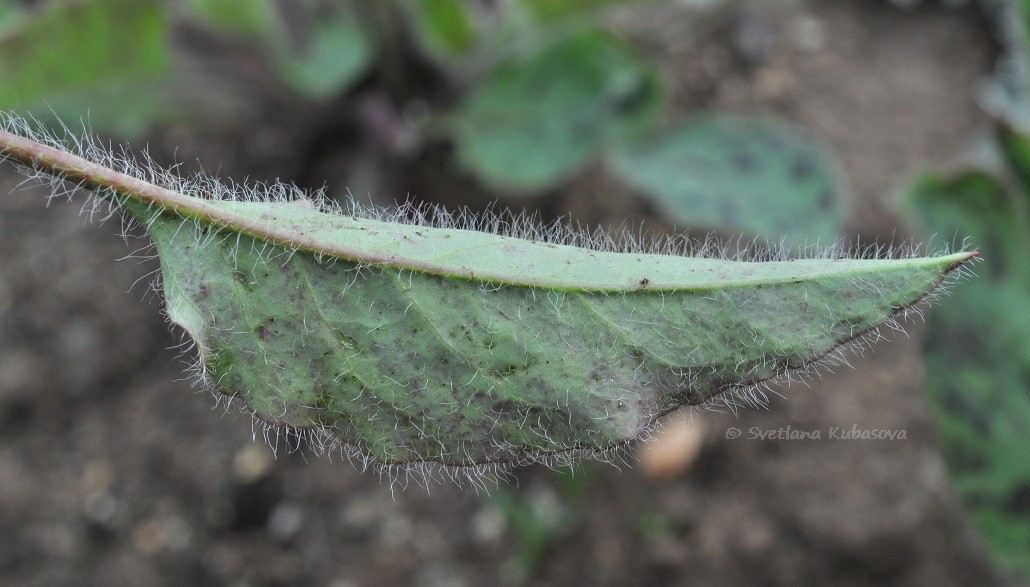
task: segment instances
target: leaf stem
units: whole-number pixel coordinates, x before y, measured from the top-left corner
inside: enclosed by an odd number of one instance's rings
[[[44,171],[93,191],[109,191],[160,207],[174,213],[185,216],[201,216],[206,217],[217,212],[204,205],[203,201],[153,184],[98,164],[68,152],[4,130],[0,129],[0,155],[35,169]]]
[[[109,191],[162,209],[182,217],[220,225],[245,232],[257,237],[290,247],[319,249],[296,234],[217,207],[202,199],[165,188],[104,166],[58,148],[0,129],[0,155],[30,167],[75,183],[84,188],[98,192]]]
[[[422,227],[366,219],[335,217],[336,223],[327,222],[326,214],[313,211],[305,218],[280,214],[272,210],[257,211],[222,200],[211,200],[179,192],[115,170],[55,146],[50,146],[0,128],[0,156],[100,193],[110,192],[121,198],[129,198],[185,219],[227,228],[291,249],[301,249],[364,264],[392,267],[466,280],[568,291],[651,292],[720,288],[748,284],[794,283],[859,270],[854,259],[848,265],[811,260],[793,265],[786,263],[767,263],[777,267],[764,276],[754,274],[756,263],[687,258],[644,252],[605,253],[579,247],[459,229],[436,229],[428,232]],[[897,269],[928,265],[941,272],[940,278],[977,254],[963,252],[941,257],[895,259],[888,262]],[[879,260],[866,264],[867,271],[879,271],[887,260]],[[492,264],[483,263],[481,258],[493,255]],[[348,232],[343,236],[340,222]]]

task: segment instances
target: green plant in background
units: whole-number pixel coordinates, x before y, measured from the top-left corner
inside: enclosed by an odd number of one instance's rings
[[[990,173],[973,171],[950,177],[926,175],[910,189],[909,202],[927,232],[942,235],[967,235],[981,245],[987,261],[978,279],[967,288],[959,288],[930,315],[926,363],[926,388],[935,409],[944,454],[959,493],[964,497],[992,552],[1004,566],[1030,575],[1030,466],[1025,455],[1030,439],[1030,366],[1030,262],[1030,195],[1026,154],[1012,151],[1026,147],[1026,138],[1009,136],[1010,160],[1022,162],[1013,170],[1025,183],[1004,183]]]
[[[45,120],[60,118],[76,120],[87,115],[93,123],[121,134],[135,134],[166,113],[171,104],[161,91],[160,83],[168,73],[170,66],[166,35],[164,10],[158,2],[149,0],[105,0],[101,1],[53,3],[32,13],[21,9],[13,3],[0,3],[0,80],[0,108],[19,108]]]
[[[472,16],[468,13],[469,5],[462,0],[417,0],[409,4],[413,14],[415,27],[428,53],[432,55],[450,55],[459,54],[472,46],[475,34]]]
[[[774,241],[782,237],[792,246],[833,243],[837,236],[839,209],[836,174],[824,155],[780,124],[743,119],[707,117],[689,122],[657,139],[621,149],[614,158],[614,169],[621,178],[651,196],[662,208],[666,216],[680,225],[718,229],[731,233],[752,235]]]
[[[990,138],[990,161],[964,172],[947,175],[927,172],[909,187],[904,201],[908,212],[927,236],[947,239],[965,236],[982,248],[986,261],[976,282],[957,291],[930,314],[926,352],[926,390],[934,410],[944,456],[958,492],[962,495],[993,556],[1006,568],[1030,577],[1030,462],[1025,456],[1030,434],[1030,306],[1030,141],[1030,1],[982,0],[983,7],[993,17],[1003,50],[983,106],[997,126]]]
[[[493,188],[519,192],[543,190],[552,187],[580,169],[599,153],[606,143],[628,135],[639,135],[653,125],[658,103],[657,80],[624,43],[606,33],[590,30],[569,37],[534,54],[501,65],[462,102],[452,120],[459,163]]]
[[[219,30],[243,37],[260,39],[273,34],[276,24],[277,17],[275,3],[271,0],[252,0],[248,2],[239,2],[235,0],[191,0],[189,8],[196,17]]]
[[[189,122],[204,111],[168,88],[190,86],[174,63],[166,37],[173,23],[194,23],[211,32],[251,40],[281,84],[318,103],[342,94],[372,72],[385,47],[403,46],[406,29],[459,91],[460,99],[452,106],[435,106],[431,134],[454,142],[456,166],[493,190],[514,195],[539,195],[553,190],[611,151],[612,172],[655,202],[680,226],[748,234],[794,246],[814,242],[831,243],[836,235],[838,187],[827,158],[782,125],[711,117],[660,133],[657,122],[664,101],[656,72],[634,48],[606,30],[602,17],[606,10],[627,0],[521,1],[494,8],[450,0],[428,0],[370,5],[344,0],[312,0],[291,4],[290,19],[273,0],[240,3],[221,0],[195,0],[167,9],[153,1],[91,0],[59,5],[34,14],[22,10],[7,18],[9,30],[0,36],[0,72],[11,73],[0,97],[0,108],[17,108],[47,120],[52,109],[62,119],[76,119],[88,112],[91,124],[127,137],[163,121]],[[760,214],[739,214],[739,210],[760,210]]]
[[[511,488],[500,488],[489,497],[489,502],[500,510],[518,544],[518,550],[508,562],[508,578],[514,583],[522,583],[537,573],[545,561],[548,550],[559,540],[574,533],[581,527],[587,505],[587,496],[592,476],[583,468],[577,466],[576,470],[555,471],[543,482],[534,483],[524,491],[516,491]]]
[[[1030,3],[1025,0],[980,0],[983,10],[992,19],[996,36],[1002,47],[993,76],[982,103],[989,114],[1021,129],[1025,133],[1030,131]]]
[[[249,2],[222,0],[193,0],[181,18],[198,20],[217,32],[222,32],[257,41],[266,51],[266,56],[283,83],[314,100],[326,100],[353,85],[372,66],[377,48],[353,3],[345,1],[326,2],[315,0],[306,0],[290,3],[288,16],[273,0],[256,0]]]
[[[5,80],[0,92],[0,109],[15,108],[45,121],[71,120],[87,117],[91,125],[124,136],[140,135],[156,124],[179,121],[203,122],[202,109],[191,103],[187,74],[175,62],[169,38],[172,26],[180,22],[197,23],[213,30],[256,41],[269,65],[281,83],[313,100],[325,100],[351,86],[370,68],[377,49],[350,2],[292,2],[288,19],[272,1],[228,2],[221,0],[198,0],[172,5],[153,0],[85,0],[81,2],[56,2],[30,11],[12,3],[0,3],[0,75]]]
[[[664,102],[657,73],[628,45],[606,32],[596,16],[603,9],[621,2],[588,0],[563,2],[516,1],[510,20],[532,24],[537,44],[501,44],[503,53],[514,53],[475,82],[445,122],[455,144],[458,164],[492,189],[525,196],[546,193],[612,151],[607,160],[612,173],[655,202],[677,226],[746,234],[797,248],[806,244],[833,242],[838,235],[839,189],[835,172],[826,155],[780,123],[710,116],[662,130],[657,121]],[[449,45],[439,38],[434,44],[498,53],[497,44],[482,48],[468,40],[467,27],[460,27]],[[416,13],[416,22],[435,22],[437,16],[427,9]],[[448,3],[429,3],[439,10],[454,10]],[[433,26],[437,37],[445,33]],[[474,20],[467,12],[463,22]]]

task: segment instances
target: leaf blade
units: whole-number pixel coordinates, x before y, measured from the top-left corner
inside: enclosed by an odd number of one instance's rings
[[[324,431],[385,463],[438,462],[455,468],[532,460],[574,451],[613,449],[647,432],[657,417],[679,406],[700,404],[729,389],[743,389],[791,369],[798,369],[902,310],[935,286],[947,270],[970,255],[888,261],[853,261],[876,270],[829,272],[777,283],[724,285],[668,291],[599,292],[582,289],[559,290],[511,284],[484,290],[476,278],[443,276],[390,265],[364,268],[342,259],[322,263],[309,251],[262,259],[263,242],[243,235],[200,246],[176,217],[147,220],[162,258],[170,318],[188,329],[205,355],[219,357],[207,367],[225,393],[239,397],[262,419],[278,426]],[[196,330],[197,316],[217,316]]]
[[[388,468],[433,463],[477,474],[507,464],[567,459],[582,453],[606,453],[646,434],[659,416],[680,406],[703,404],[719,394],[734,394],[755,402],[754,386],[787,372],[804,369],[923,299],[954,269],[977,254],[965,253],[928,258],[867,260],[831,259],[760,263],[598,251],[483,233],[321,213],[308,201],[241,202],[203,199],[146,182],[154,176],[176,188],[233,196],[224,186],[173,180],[164,172],[124,165],[128,174],[0,129],[0,154],[102,193],[147,226],[160,255],[167,315],[196,341],[204,373],[223,394],[242,400],[257,419]],[[637,275],[645,260],[672,271],[671,279],[657,273],[629,286],[624,277]],[[581,275],[549,264],[570,255],[590,260]],[[540,265],[554,281],[542,287],[524,273]],[[447,266],[478,268],[473,274],[443,272]],[[458,244],[443,252],[432,249],[449,238]],[[340,237],[338,222],[359,223]],[[411,245],[404,237],[426,233],[425,241]],[[23,128],[6,118],[5,128]]]

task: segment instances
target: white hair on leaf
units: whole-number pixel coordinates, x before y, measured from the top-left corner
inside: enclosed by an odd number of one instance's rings
[[[562,219],[544,223],[538,214],[488,208],[483,213],[464,208],[449,210],[433,204],[406,202],[393,208],[373,208],[351,199],[342,203],[327,198],[323,190],[308,192],[285,182],[240,183],[215,179],[202,172],[180,176],[177,165],[163,167],[153,160],[147,148],[137,155],[128,147],[115,148],[92,136],[84,124],[80,134],[63,125],[58,133],[8,113],[0,112],[0,129],[76,155],[139,180],[191,196],[213,200],[305,205],[329,214],[355,216],[409,225],[478,231],[548,243],[581,247],[599,251],[678,255],[738,261],[784,261],[792,259],[907,258],[926,254],[924,247],[911,240],[887,245],[843,239],[828,244],[814,243],[793,250],[779,243],[741,238],[723,242],[710,235],[695,240],[684,234],[656,235],[643,227],[609,230],[587,227]],[[559,450],[525,453],[509,460],[464,466],[442,465],[426,454],[423,460],[390,463],[378,461],[363,444],[343,441],[337,431],[323,425],[300,427],[263,418],[241,401],[241,410],[253,415],[253,438],[261,437],[276,453],[280,447],[288,453],[306,450],[319,455],[341,455],[359,470],[371,470],[389,481],[391,490],[415,484],[428,490],[434,482],[449,481],[484,491],[503,480],[512,479],[511,468],[535,463],[554,468],[570,466],[581,457],[591,457],[618,466],[626,465],[629,445],[651,439],[655,424],[627,442],[595,447],[571,446]],[[848,365],[847,356],[864,353],[871,343],[884,337],[884,331],[903,331],[899,323],[914,315],[922,319],[925,304],[948,292],[939,286],[914,304],[898,309],[887,320],[828,351],[824,356],[790,367],[767,380],[724,387],[698,405],[690,406],[690,416],[706,410],[737,410],[740,406],[766,408],[776,383],[808,382],[840,365]],[[203,351],[184,329],[177,329],[181,342],[174,347],[187,361],[187,373],[192,385],[215,393],[215,405],[228,412],[239,397],[223,394],[204,365]],[[88,195],[81,211],[90,220],[102,222],[119,215],[125,239],[139,223],[118,211],[127,196],[109,193]],[[58,198],[70,199],[78,187],[44,168],[17,164],[28,178],[50,187],[48,202]],[[238,239],[238,231],[185,220],[179,230],[191,230],[199,247]],[[267,244],[257,252],[264,261],[288,261],[299,249]],[[691,389],[701,373],[687,370],[678,374],[680,386]],[[973,275],[968,263],[948,275],[948,283]],[[653,423],[674,407],[656,404],[647,418]],[[124,257],[144,260],[154,258],[146,246]],[[385,272],[385,267],[358,264],[354,271]],[[162,292],[159,272],[146,292]],[[319,262],[336,263],[335,257],[318,254]],[[484,294],[502,286],[483,282]],[[557,299],[547,298],[560,311],[564,294]],[[762,365],[752,364],[744,374],[753,372]],[[965,241],[957,250],[969,250]],[[945,246],[940,254],[956,247]],[[538,433],[547,441],[546,431]]]

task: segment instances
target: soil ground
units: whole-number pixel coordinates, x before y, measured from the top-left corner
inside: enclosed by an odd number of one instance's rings
[[[0,570],[0,583],[14,585],[487,585],[524,579],[537,584],[866,585],[976,585],[1009,583],[994,571],[946,476],[921,382],[920,325],[835,374],[770,399],[770,410],[701,413],[705,433],[695,465],[672,479],[650,480],[641,469],[588,465],[573,482],[539,467],[516,470],[518,484],[488,497],[446,485],[400,491],[338,459],[268,450],[253,434],[249,416],[212,407],[212,398],[181,381],[181,367],[157,297],[135,282],[156,268],[154,261],[111,263],[145,243],[118,240],[116,221],[97,227],[80,218],[77,202],[54,201],[47,209],[41,190],[9,192],[20,180],[7,165],[0,172]],[[616,17],[618,26],[660,65],[672,97],[671,120],[704,109],[783,117],[829,150],[839,163],[847,185],[847,234],[868,237],[905,231],[893,209],[898,189],[913,172],[962,157],[986,124],[976,102],[977,87],[990,72],[995,50],[988,28],[973,8],[953,9],[934,4],[907,12],[880,1],[798,3],[747,2],[730,16],[700,21],[678,4]],[[636,195],[617,187],[602,173],[590,169],[550,205],[586,223],[638,222],[663,227]],[[292,160],[271,165],[259,152],[261,134],[281,132],[281,119],[240,149],[238,137],[194,149],[174,132],[163,138],[185,159],[222,160],[222,175],[303,177],[319,173]],[[426,169],[427,162],[402,175],[370,180],[368,192],[448,194],[460,186]],[[522,516],[565,516],[563,527],[534,560],[532,532],[509,524],[500,505],[507,496],[523,501]],[[830,427],[905,430],[905,441],[848,441],[829,438]],[[754,440],[750,430],[780,430],[821,431],[822,440]],[[346,150],[324,155],[321,165],[347,156]],[[347,178],[319,177],[333,184]]]

